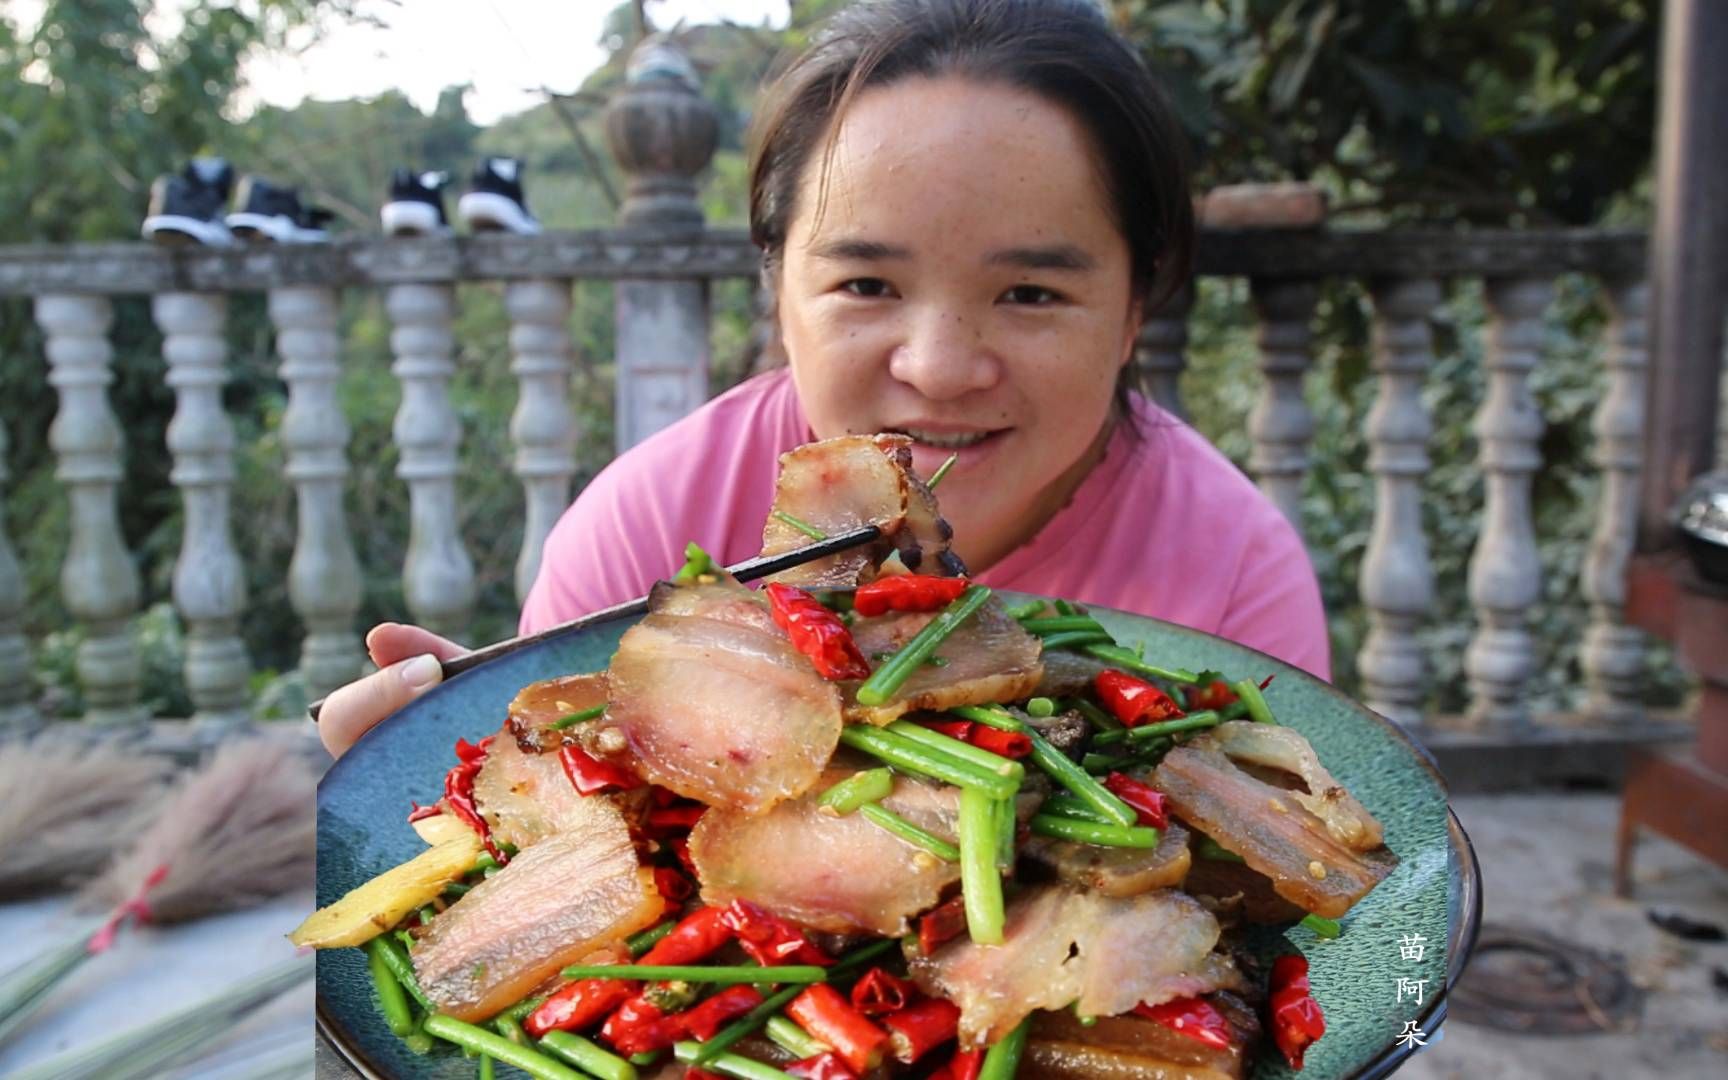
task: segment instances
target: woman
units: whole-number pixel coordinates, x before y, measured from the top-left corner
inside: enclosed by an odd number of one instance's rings
[[[1329,646],[1316,582],[1301,541],[1273,505],[1201,437],[1126,388],[1126,372],[1139,324],[1187,279],[1194,225],[1179,130],[1148,72],[1089,0],[868,0],[843,11],[764,96],[753,134],[750,212],[790,369],[756,377],[623,455],[586,488],[552,533],[520,624],[526,633],[641,594],[681,563],[683,544],[694,539],[728,564],[757,553],[780,453],[803,442],[850,433],[900,430],[914,438],[917,469],[927,476],[952,452],[960,455],[939,493],[959,553],[980,582],[1137,611],[1236,639],[1327,678]],[[438,661],[462,649],[419,628],[382,624],[367,639],[380,671],[331,695],[320,727],[333,753],[438,680]]]

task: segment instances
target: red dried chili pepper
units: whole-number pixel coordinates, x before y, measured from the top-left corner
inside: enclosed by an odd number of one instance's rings
[[[728,1080],[723,1076],[691,1065],[685,1070],[682,1080]]]
[[[447,772],[445,780],[445,800],[456,817],[478,834],[487,851],[501,867],[509,861],[493,840],[490,827],[478,810],[473,797],[473,788],[475,777],[482,767],[493,736],[488,736],[476,746],[461,738],[455,743],[455,751],[460,763]]]
[[[960,1011],[952,1002],[939,998],[930,998],[883,1017],[880,1022],[890,1031],[890,1047],[896,1059],[903,1063],[911,1064],[937,1046],[956,1038]]]
[[[853,608],[858,615],[868,617],[881,615],[891,611],[912,613],[938,611],[957,599],[970,583],[967,579],[959,577],[940,577],[916,574],[900,574],[880,578],[857,589],[853,598]]]
[[[985,1053],[983,1049],[966,1051],[957,1051],[950,1061],[931,1074],[927,1080],[976,1080],[980,1074]]]
[[[407,822],[411,824],[443,813],[442,808],[435,803],[422,807],[416,802],[411,802],[411,811],[407,818]]]
[[[679,801],[681,797],[675,792],[657,784],[651,786],[650,791],[651,800],[654,806],[664,808],[672,805]]]
[[[653,946],[637,963],[645,965],[685,965],[698,962],[708,957],[733,939],[734,931],[725,923],[725,908],[704,907],[682,919],[675,928]]]
[[[677,1019],[668,1017],[663,1011],[638,994],[623,1002],[607,1019],[600,1032],[601,1037],[621,1054],[628,1056],[659,1051],[672,1045],[681,1035],[682,1025]]]
[[[653,871],[656,887],[661,896],[673,904],[682,904],[694,894],[695,888],[686,876],[671,867],[655,867]]]
[[[1115,670],[1103,670],[1095,676],[1094,687],[1099,697],[1117,719],[1126,727],[1132,728],[1146,723],[1182,717],[1186,714],[1164,691],[1145,681]]]
[[[1325,1022],[1322,1010],[1311,994],[1306,957],[1296,954],[1280,956],[1273,964],[1270,981],[1269,1007],[1271,1033],[1278,1048],[1292,1068],[1298,1070],[1302,1068],[1306,1049],[1324,1034]]]
[[[919,722],[922,726],[938,732],[951,738],[961,741],[968,741],[976,725],[973,721],[924,719]]]
[[[662,833],[677,829],[689,830],[695,826],[706,809],[701,804],[650,809],[646,817],[646,824],[649,829]]]
[[[617,979],[581,979],[567,985],[550,996],[523,1021],[523,1027],[537,1039],[552,1030],[576,1031],[587,1028],[600,1021],[632,995],[634,983]]]
[[[849,996],[852,1005],[867,1016],[879,1016],[905,1009],[908,1003],[919,996],[918,990],[912,983],[893,974],[880,967],[874,967],[853,986]]]
[[[712,1039],[724,1026],[753,1009],[763,1001],[762,994],[749,985],[737,985],[720,991],[690,1010],[676,1015],[675,1019],[686,1033],[701,1041]]]
[[[816,1039],[829,1045],[851,1068],[860,1073],[868,1072],[881,1062],[889,1034],[855,1009],[835,988],[824,983],[817,983],[809,986],[788,1004],[785,1012]]]
[[[766,966],[789,964],[826,966],[834,962],[833,958],[809,941],[797,927],[749,901],[738,899],[722,910],[721,921],[736,935],[740,945],[753,959]]]
[[[921,954],[928,957],[943,944],[965,932],[967,925],[963,896],[957,895],[920,918],[918,926],[918,940]]]
[[[831,1051],[818,1055],[803,1059],[785,1067],[783,1071],[790,1076],[797,1077],[801,1080],[859,1080],[858,1073],[836,1054]]]
[[[1228,683],[1221,679],[1214,679],[1204,687],[1192,686],[1184,688],[1189,711],[1204,710],[1220,710],[1237,701],[1238,697],[1230,687]]]
[[[694,876],[699,876],[692,857],[690,854],[688,837],[679,836],[669,839],[667,843],[680,863],[688,873]]]
[[[803,590],[777,583],[766,586],[774,623],[786,631],[794,647],[812,661],[819,674],[830,680],[865,679],[870,675],[869,666],[847,628],[837,615]]]
[[[1140,824],[1164,830],[1168,825],[1168,810],[1166,796],[1148,785],[1119,772],[1111,772],[1104,781],[1104,787],[1136,811]]]
[[[1153,1006],[1142,1004],[1135,1007],[1135,1013],[1218,1049],[1227,1049],[1232,1045],[1233,1031],[1223,1013],[1211,1003],[1199,997],[1178,998]]]
[[[966,739],[970,744],[1007,758],[1016,759],[1030,756],[1033,748],[1030,736],[1021,732],[1009,732],[981,724],[975,726]]]
[[[629,790],[641,785],[641,780],[621,767],[599,760],[578,747],[566,744],[559,749],[559,760],[567,776],[580,794],[586,796],[610,789]]]

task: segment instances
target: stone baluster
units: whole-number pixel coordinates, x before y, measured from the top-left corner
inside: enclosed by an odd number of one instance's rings
[[[0,498],[0,737],[29,733],[39,725],[39,717],[32,703],[30,652],[22,631],[25,590],[21,570],[13,551],[5,528],[4,501]],[[4,426],[0,424],[0,496],[9,475],[6,462],[7,438]]]
[[[298,286],[272,289],[267,302],[276,329],[281,376],[288,388],[288,402],[281,421],[281,435],[287,454],[285,473],[296,492],[297,536],[288,574],[289,598],[306,629],[300,656],[300,671],[309,697],[319,698],[360,675],[364,654],[354,625],[364,587],[344,508],[344,488],[349,469],[345,451],[351,434],[336,392],[340,371],[339,304],[336,292],[324,287]]]
[[[509,283],[505,290],[505,305],[511,321],[512,372],[518,377],[519,396],[509,427],[515,449],[514,470],[524,486],[526,513],[522,543],[515,570],[517,600],[524,601],[538,573],[544,541],[568,503],[575,466],[574,456],[576,435],[570,399],[573,362],[568,326],[571,309],[569,281],[532,280]]]
[[[139,703],[141,665],[134,620],[140,601],[140,580],[120,528],[115,490],[122,478],[122,433],[107,399],[106,387],[112,382],[112,348],[106,336],[113,317],[111,301],[101,296],[44,295],[35,300],[35,315],[46,337],[46,352],[59,407],[48,437],[59,461],[55,476],[67,488],[70,505],[70,536],[60,580],[65,607],[86,633],[77,653],[76,665],[89,723],[117,727],[141,727],[147,718]]]
[[[1316,424],[1304,394],[1304,378],[1311,365],[1312,318],[1320,292],[1316,281],[1255,278],[1250,285],[1258,323],[1259,364],[1262,375],[1261,392],[1248,420],[1253,444],[1248,467],[1263,491],[1281,510],[1300,535],[1302,531],[1301,488],[1310,465],[1309,450]]]
[[[234,430],[221,402],[227,350],[224,336],[227,300],[222,294],[164,293],[152,297],[153,316],[164,336],[163,351],[168,368],[166,380],[175,393],[176,408],[165,438],[174,462],[169,479],[181,490],[183,509],[182,542],[171,580],[175,606],[186,624],[185,680],[194,705],[194,721],[204,737],[212,738],[247,722],[250,666],[238,628],[245,601],[245,571],[232,537],[230,508],[234,471]]]
[[[1544,425],[1528,381],[1539,359],[1543,332],[1542,316],[1553,295],[1552,282],[1546,279],[1489,279],[1486,291],[1491,319],[1484,361],[1488,375],[1488,392],[1475,420],[1486,493],[1482,527],[1472,555],[1468,586],[1479,624],[1466,651],[1464,664],[1471,690],[1470,723],[1514,728],[1529,722],[1525,688],[1535,664],[1534,641],[1526,625],[1529,610],[1541,593],[1541,567],[1536,545],[1531,500],[1531,480],[1541,460],[1537,445]]]
[[[1592,428],[1596,438],[1594,460],[1602,476],[1596,523],[1581,582],[1592,611],[1580,655],[1588,691],[1586,716],[1603,723],[1636,721],[1644,716],[1639,693],[1644,657],[1642,632],[1625,624],[1626,575],[1636,533],[1645,403],[1648,286],[1641,278],[1605,282],[1611,316],[1605,360],[1609,385],[1593,416]]]
[[[396,359],[391,369],[401,383],[402,396],[392,429],[400,456],[397,475],[408,484],[410,495],[410,537],[403,570],[404,595],[414,621],[445,636],[460,636],[471,617],[476,593],[475,570],[459,534],[455,480],[461,431],[447,388],[455,370],[452,322],[455,303],[453,289],[445,285],[412,284],[389,287],[385,305],[393,326],[391,344]]]
[[[1134,353],[1136,381],[1141,392],[1166,411],[1182,419],[1188,419],[1182,402],[1179,379],[1186,366],[1185,350],[1188,340],[1188,319],[1195,300],[1194,287],[1191,281],[1173,295],[1162,307],[1146,318],[1138,336]]]
[[[704,218],[697,198],[696,178],[714,153],[718,128],[716,111],[700,94],[699,81],[687,57],[656,34],[643,40],[630,59],[624,88],[607,107],[606,125],[610,150],[630,180],[620,215],[623,225],[650,227],[663,236],[700,236]],[[615,447],[621,452],[697,408],[707,400],[710,357],[708,287],[704,280],[678,281],[620,281],[615,285],[616,363]]]
[[[1383,281],[1374,285],[1373,367],[1378,382],[1376,399],[1368,417],[1369,467],[1376,477],[1376,499],[1370,539],[1360,571],[1359,588],[1368,611],[1369,629],[1358,661],[1367,705],[1387,717],[1408,727],[1422,724],[1426,670],[1424,650],[1416,634],[1433,601],[1433,576],[1422,519],[1422,480],[1430,467],[1426,445],[1433,429],[1421,395],[1423,380],[1433,358],[1428,316],[1441,300],[1439,284],[1430,278]]]

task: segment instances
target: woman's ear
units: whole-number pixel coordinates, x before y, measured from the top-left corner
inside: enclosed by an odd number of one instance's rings
[[[1124,368],[1132,359],[1134,350],[1145,318],[1145,299],[1136,295],[1130,302],[1126,315],[1122,353],[1119,358],[1118,369]]]

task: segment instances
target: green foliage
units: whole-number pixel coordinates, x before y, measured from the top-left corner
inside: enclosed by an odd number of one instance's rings
[[[1148,61],[1163,79],[1203,157],[1202,178],[1209,182],[1295,178],[1325,183],[1348,203],[1394,220],[1433,219],[1487,223],[1590,224],[1636,186],[1647,170],[1653,132],[1657,5],[1647,0],[1313,0],[1114,0],[1116,22],[1144,46]]]

